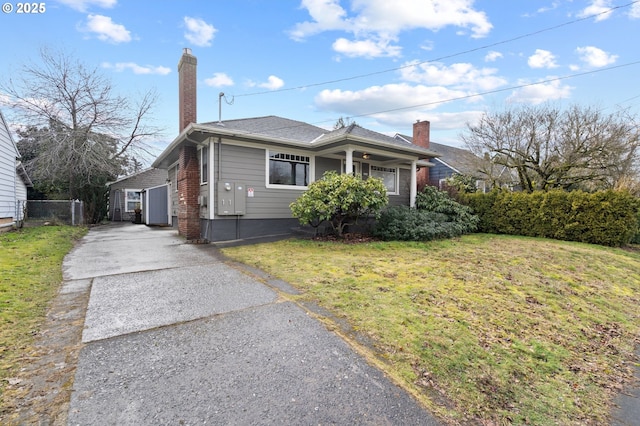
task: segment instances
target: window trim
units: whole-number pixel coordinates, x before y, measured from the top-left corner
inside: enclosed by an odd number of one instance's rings
[[[301,185],[294,185],[272,184],[270,182],[270,166],[271,154],[286,154],[306,157],[309,159],[308,166],[309,167],[308,184],[310,184],[314,181],[315,167],[314,168],[315,157],[309,153],[292,150],[275,150],[265,149],[265,187],[271,189],[278,189],[299,190],[303,191],[308,189],[308,185],[303,186]]]
[[[179,167],[179,163],[176,163],[174,167],[175,173],[174,171],[175,175],[174,177],[175,179],[175,187],[174,192],[178,192],[178,185]]]
[[[394,170],[395,177],[394,181],[395,190],[390,192],[387,188],[387,195],[400,195],[399,186],[400,188],[400,172],[398,167],[389,167],[381,166],[374,164],[369,164],[369,177],[378,178],[378,177],[374,175],[375,168],[386,169],[388,170],[380,170],[383,171]],[[384,179],[383,182],[384,184]]]
[[[199,150],[200,156],[199,154],[200,182],[201,185],[208,184],[209,170],[209,150],[208,146],[202,146]],[[206,179],[204,178],[206,174]]]
[[[139,194],[139,198],[137,199],[133,199],[132,202],[136,202],[140,204],[140,208],[142,209],[142,189],[125,188],[124,191],[124,195],[125,195],[124,199],[125,211],[127,213],[135,212],[135,208],[131,210],[128,209],[129,198],[128,196],[129,192],[135,192]]]

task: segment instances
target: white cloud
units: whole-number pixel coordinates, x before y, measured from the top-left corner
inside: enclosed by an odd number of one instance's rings
[[[102,8],[112,8],[117,4],[117,0],[56,0],[60,3],[72,8],[73,9],[82,12],[86,12],[90,6],[96,6]]]
[[[615,63],[619,55],[612,55],[596,47],[592,46],[587,46],[585,47],[578,47],[576,51],[580,57],[581,61],[585,63],[587,66],[597,68],[606,66]]]
[[[449,66],[439,63],[433,62],[421,63],[414,66],[405,66],[411,64],[411,61],[400,69],[402,79],[409,82],[447,86],[452,86],[455,88],[476,91],[487,91],[495,89],[506,84],[508,80],[495,75],[498,69],[492,68],[477,68],[473,65],[469,63],[456,63]]]
[[[252,81],[248,81],[247,84],[250,87],[259,87],[264,88],[270,90],[275,90],[279,89],[284,86],[284,81],[281,79],[271,74],[268,78],[267,82],[257,83]]]
[[[184,17],[184,24],[186,28],[186,31],[184,35],[185,39],[194,45],[203,47],[210,46],[215,34],[216,30],[213,25],[206,23],[203,19],[188,17]]]
[[[275,90],[279,89],[284,86],[284,81],[281,79],[273,75],[270,75],[267,82],[259,84],[258,86],[270,90]]]
[[[88,32],[95,33],[100,40],[115,43],[129,42],[132,38],[130,32],[126,29],[124,25],[114,23],[110,17],[100,15],[88,14],[86,24],[81,30]]]
[[[320,92],[314,99],[317,107],[322,110],[336,111],[352,115],[370,114],[378,111],[382,115],[384,111],[419,106],[424,110],[431,110],[451,99],[466,96],[467,92],[456,90],[451,90],[441,86],[412,85],[405,83],[399,84],[390,84],[382,86],[374,86],[358,91],[345,91],[338,89],[331,90],[327,89]]]
[[[344,38],[339,38],[334,42],[332,47],[335,51],[348,57],[363,57],[367,58],[382,57],[396,57],[401,55],[401,46],[390,46],[388,41],[376,41],[370,40],[350,41]]]
[[[405,0],[401,2],[391,2],[387,0],[353,0],[351,4],[352,17],[341,6],[339,0],[303,0],[301,7],[307,10],[312,20],[296,24],[289,33],[291,38],[298,41],[325,31],[343,31],[354,35],[354,41],[347,43],[334,43],[334,47],[352,47],[347,51],[355,56],[359,50],[353,47],[357,47],[367,56],[371,56],[373,46],[395,41],[400,32],[417,29],[425,29],[436,31],[448,26],[463,28],[462,34],[469,30],[474,38],[485,37],[493,27],[485,13],[474,9],[472,0],[434,0],[427,2],[423,0]],[[399,46],[394,46],[393,55],[385,48],[378,51],[384,56],[394,56],[399,54]],[[369,46],[368,50],[361,47],[363,43]]]
[[[545,68],[549,69],[559,67],[555,62],[555,56],[549,51],[541,49],[536,49],[534,54],[528,58],[528,65],[532,68]]]
[[[633,4],[630,11],[629,12],[629,17],[632,19],[640,19],[640,2],[638,2]]]
[[[108,62],[104,62],[102,65],[103,68],[113,69],[117,72],[122,72],[128,69],[132,71],[134,74],[143,75],[149,75],[153,74],[162,75],[166,75],[170,73],[171,69],[167,67],[161,66],[149,66],[151,65],[142,66],[132,62],[123,62],[112,64]]]
[[[514,92],[505,100],[510,103],[524,103],[536,105],[544,103],[548,101],[569,98],[573,88],[567,85],[563,85],[558,79],[547,83],[534,84],[514,90]],[[522,81],[518,84],[527,84],[527,82]]]
[[[484,59],[486,63],[487,62],[493,62],[497,60],[498,59],[503,57],[503,54],[499,52],[495,51],[492,51],[488,52]]]
[[[612,12],[607,10],[612,9],[611,0],[592,0],[591,4],[581,11],[578,15],[579,18],[583,18],[588,17],[594,15],[598,15],[594,18],[596,22],[602,21],[607,19],[611,16]]]
[[[218,72],[220,73],[214,73],[213,77],[207,78],[204,81],[206,85],[212,87],[216,87],[233,86],[235,81],[225,73]]]

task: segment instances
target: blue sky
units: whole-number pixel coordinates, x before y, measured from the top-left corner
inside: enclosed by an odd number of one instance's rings
[[[6,2],[0,15],[0,36],[3,41],[0,80],[15,75],[23,64],[38,61],[38,51],[44,47],[62,49],[109,77],[118,91],[131,97],[154,87],[161,96],[153,117],[165,133],[155,144],[160,150],[178,134],[177,65],[183,48],[189,47],[198,59],[198,122],[218,120],[219,93],[223,92],[222,119],[277,115],[330,128],[341,117],[350,117],[360,125],[386,134],[410,133],[416,119],[431,121],[432,141],[460,147],[457,135],[487,111],[501,111],[512,105],[532,105],[548,102],[561,107],[577,104],[595,106],[611,113],[620,107],[640,111],[640,2],[631,0],[393,0],[47,0],[40,14],[17,14],[18,2]]]

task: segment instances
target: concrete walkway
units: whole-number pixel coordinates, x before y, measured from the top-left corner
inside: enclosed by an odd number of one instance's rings
[[[95,227],[64,260],[65,291],[91,287],[83,335],[84,346],[79,357],[68,418],[69,425],[104,425],[285,424],[308,425],[328,424],[437,425],[437,421],[410,396],[369,365],[344,342],[298,306],[282,300],[274,290],[221,262],[213,245],[185,245],[174,230],[125,224]]]

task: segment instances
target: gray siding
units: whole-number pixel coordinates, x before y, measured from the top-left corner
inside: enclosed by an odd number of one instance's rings
[[[221,159],[221,180],[225,182],[234,182],[244,184],[246,188],[253,188],[255,197],[246,198],[246,214],[241,217],[245,219],[268,219],[291,218],[291,212],[288,205],[303,194],[303,190],[266,188],[266,149],[250,148],[223,144]],[[217,168],[218,163],[217,158],[214,162]],[[218,196],[216,187],[216,204]],[[216,148],[215,154],[219,153]]]
[[[341,172],[341,168],[342,160],[322,157],[316,157],[315,162],[316,169],[315,172],[315,179],[318,180],[323,176],[325,172],[330,171],[335,171],[339,173]]]
[[[12,222],[16,212],[16,157],[18,154],[14,143],[10,135],[9,130],[2,114],[0,112],[0,220],[7,219]]]

